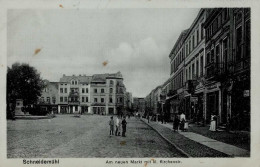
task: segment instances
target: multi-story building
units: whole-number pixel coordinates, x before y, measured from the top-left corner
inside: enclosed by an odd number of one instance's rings
[[[82,113],[101,114],[105,115],[106,114],[118,114],[119,112],[123,112],[124,106],[125,91],[125,87],[123,83],[123,79],[122,74],[119,72],[114,74],[96,74],[92,76],[81,75],[77,76],[74,75],[70,76],[63,75],[58,84],[58,113]]]
[[[140,98],[134,97],[133,100],[133,110],[134,108],[135,112],[139,112],[142,116],[144,114],[146,106],[145,98]]]
[[[250,45],[250,9],[246,8],[215,8],[207,11],[207,17],[204,26],[206,33],[206,105],[207,110],[206,119],[209,122],[211,113],[219,116],[218,122],[225,124],[229,118],[238,119],[239,116],[247,124],[243,125],[249,127],[250,99]]]
[[[44,84],[45,86],[40,97],[38,101],[39,106],[40,104],[41,109],[46,110],[50,110],[54,112],[55,113],[57,113],[58,109],[57,101],[58,97],[58,83],[56,82],[49,82],[48,80],[44,80]]]
[[[186,48],[184,64],[185,68],[185,74],[183,79],[185,84],[185,97],[183,103],[183,111],[185,111],[187,119],[192,119],[195,121],[203,121],[205,113],[204,93],[205,87],[204,83],[205,79],[204,80],[205,70],[204,71],[205,63],[205,31],[203,27],[206,17],[206,9],[201,9],[192,24],[187,33],[185,40],[185,46]]]
[[[205,9],[201,9],[189,29],[182,31],[173,48],[169,56],[171,63],[170,88],[170,90],[167,94],[166,100],[169,101],[170,109],[171,113],[178,114],[182,112],[186,113],[186,118],[189,119],[197,118],[198,115],[203,115],[203,95],[204,88],[202,84],[198,84],[198,80],[203,80],[204,74],[204,69],[205,50],[204,33],[203,24],[205,20],[206,15]],[[198,103],[202,104],[200,104],[198,108]]]

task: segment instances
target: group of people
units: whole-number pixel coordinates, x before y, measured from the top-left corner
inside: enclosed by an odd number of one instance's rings
[[[184,113],[179,114],[181,115],[175,115],[173,123],[173,129],[174,131],[178,131],[180,129],[182,131],[187,131],[188,129],[188,122],[186,121],[186,117]]]
[[[110,129],[110,138],[113,134],[114,136],[114,129],[115,131],[115,136],[121,136],[121,130],[122,132],[122,137],[126,137],[125,135],[126,131],[126,127],[127,123],[125,117],[123,117],[122,121],[121,119],[118,115],[115,120],[113,120],[113,116],[111,116],[110,119],[109,123]]]

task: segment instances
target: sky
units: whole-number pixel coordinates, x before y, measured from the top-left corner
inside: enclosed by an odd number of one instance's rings
[[[170,77],[170,62],[169,55],[178,37],[183,30],[189,28],[199,12],[199,9],[160,9],[112,9],[52,10],[8,10],[7,41],[7,64],[10,68],[14,62],[24,63],[28,63],[37,69],[41,74],[42,79],[46,79],[55,82],[59,81],[63,74],[70,75],[75,75],[84,74],[90,76],[94,74],[122,72],[126,89],[133,94],[133,97],[146,97],[153,89],[162,84]]]

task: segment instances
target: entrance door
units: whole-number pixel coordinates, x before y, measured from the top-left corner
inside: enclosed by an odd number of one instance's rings
[[[212,113],[213,114],[218,115],[218,93],[217,91],[215,92],[209,93],[207,96],[207,110],[206,119],[206,123],[210,123]]]
[[[70,114],[74,113],[73,112],[73,106],[68,107],[70,108]]]
[[[225,89],[223,92],[223,107],[221,113],[221,123],[225,123],[223,124],[227,123],[227,92]]]
[[[114,114],[114,109],[113,108],[109,108],[109,114]]]

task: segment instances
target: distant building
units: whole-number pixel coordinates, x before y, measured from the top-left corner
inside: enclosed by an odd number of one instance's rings
[[[109,114],[119,114],[125,110],[126,106],[131,105],[132,101],[131,99],[132,97],[131,93],[126,94],[126,89],[123,83],[123,76],[119,71],[118,73],[108,74],[95,74],[91,76],[82,75],[76,76],[75,75],[69,76],[63,75],[59,82],[53,82],[45,81],[47,87],[43,90],[40,100],[39,98],[39,103],[42,107],[47,109],[48,106],[51,106],[57,113],[66,114],[79,113],[100,114],[104,115]]]
[[[58,82],[49,82],[48,80],[44,80],[45,87],[44,88],[42,92],[41,96],[38,101],[39,106],[40,104],[41,109],[46,110],[50,110],[57,114],[58,110]]]
[[[140,98],[134,97],[133,100],[133,108],[136,112],[143,113],[144,113],[145,109],[145,99],[144,98]]]

